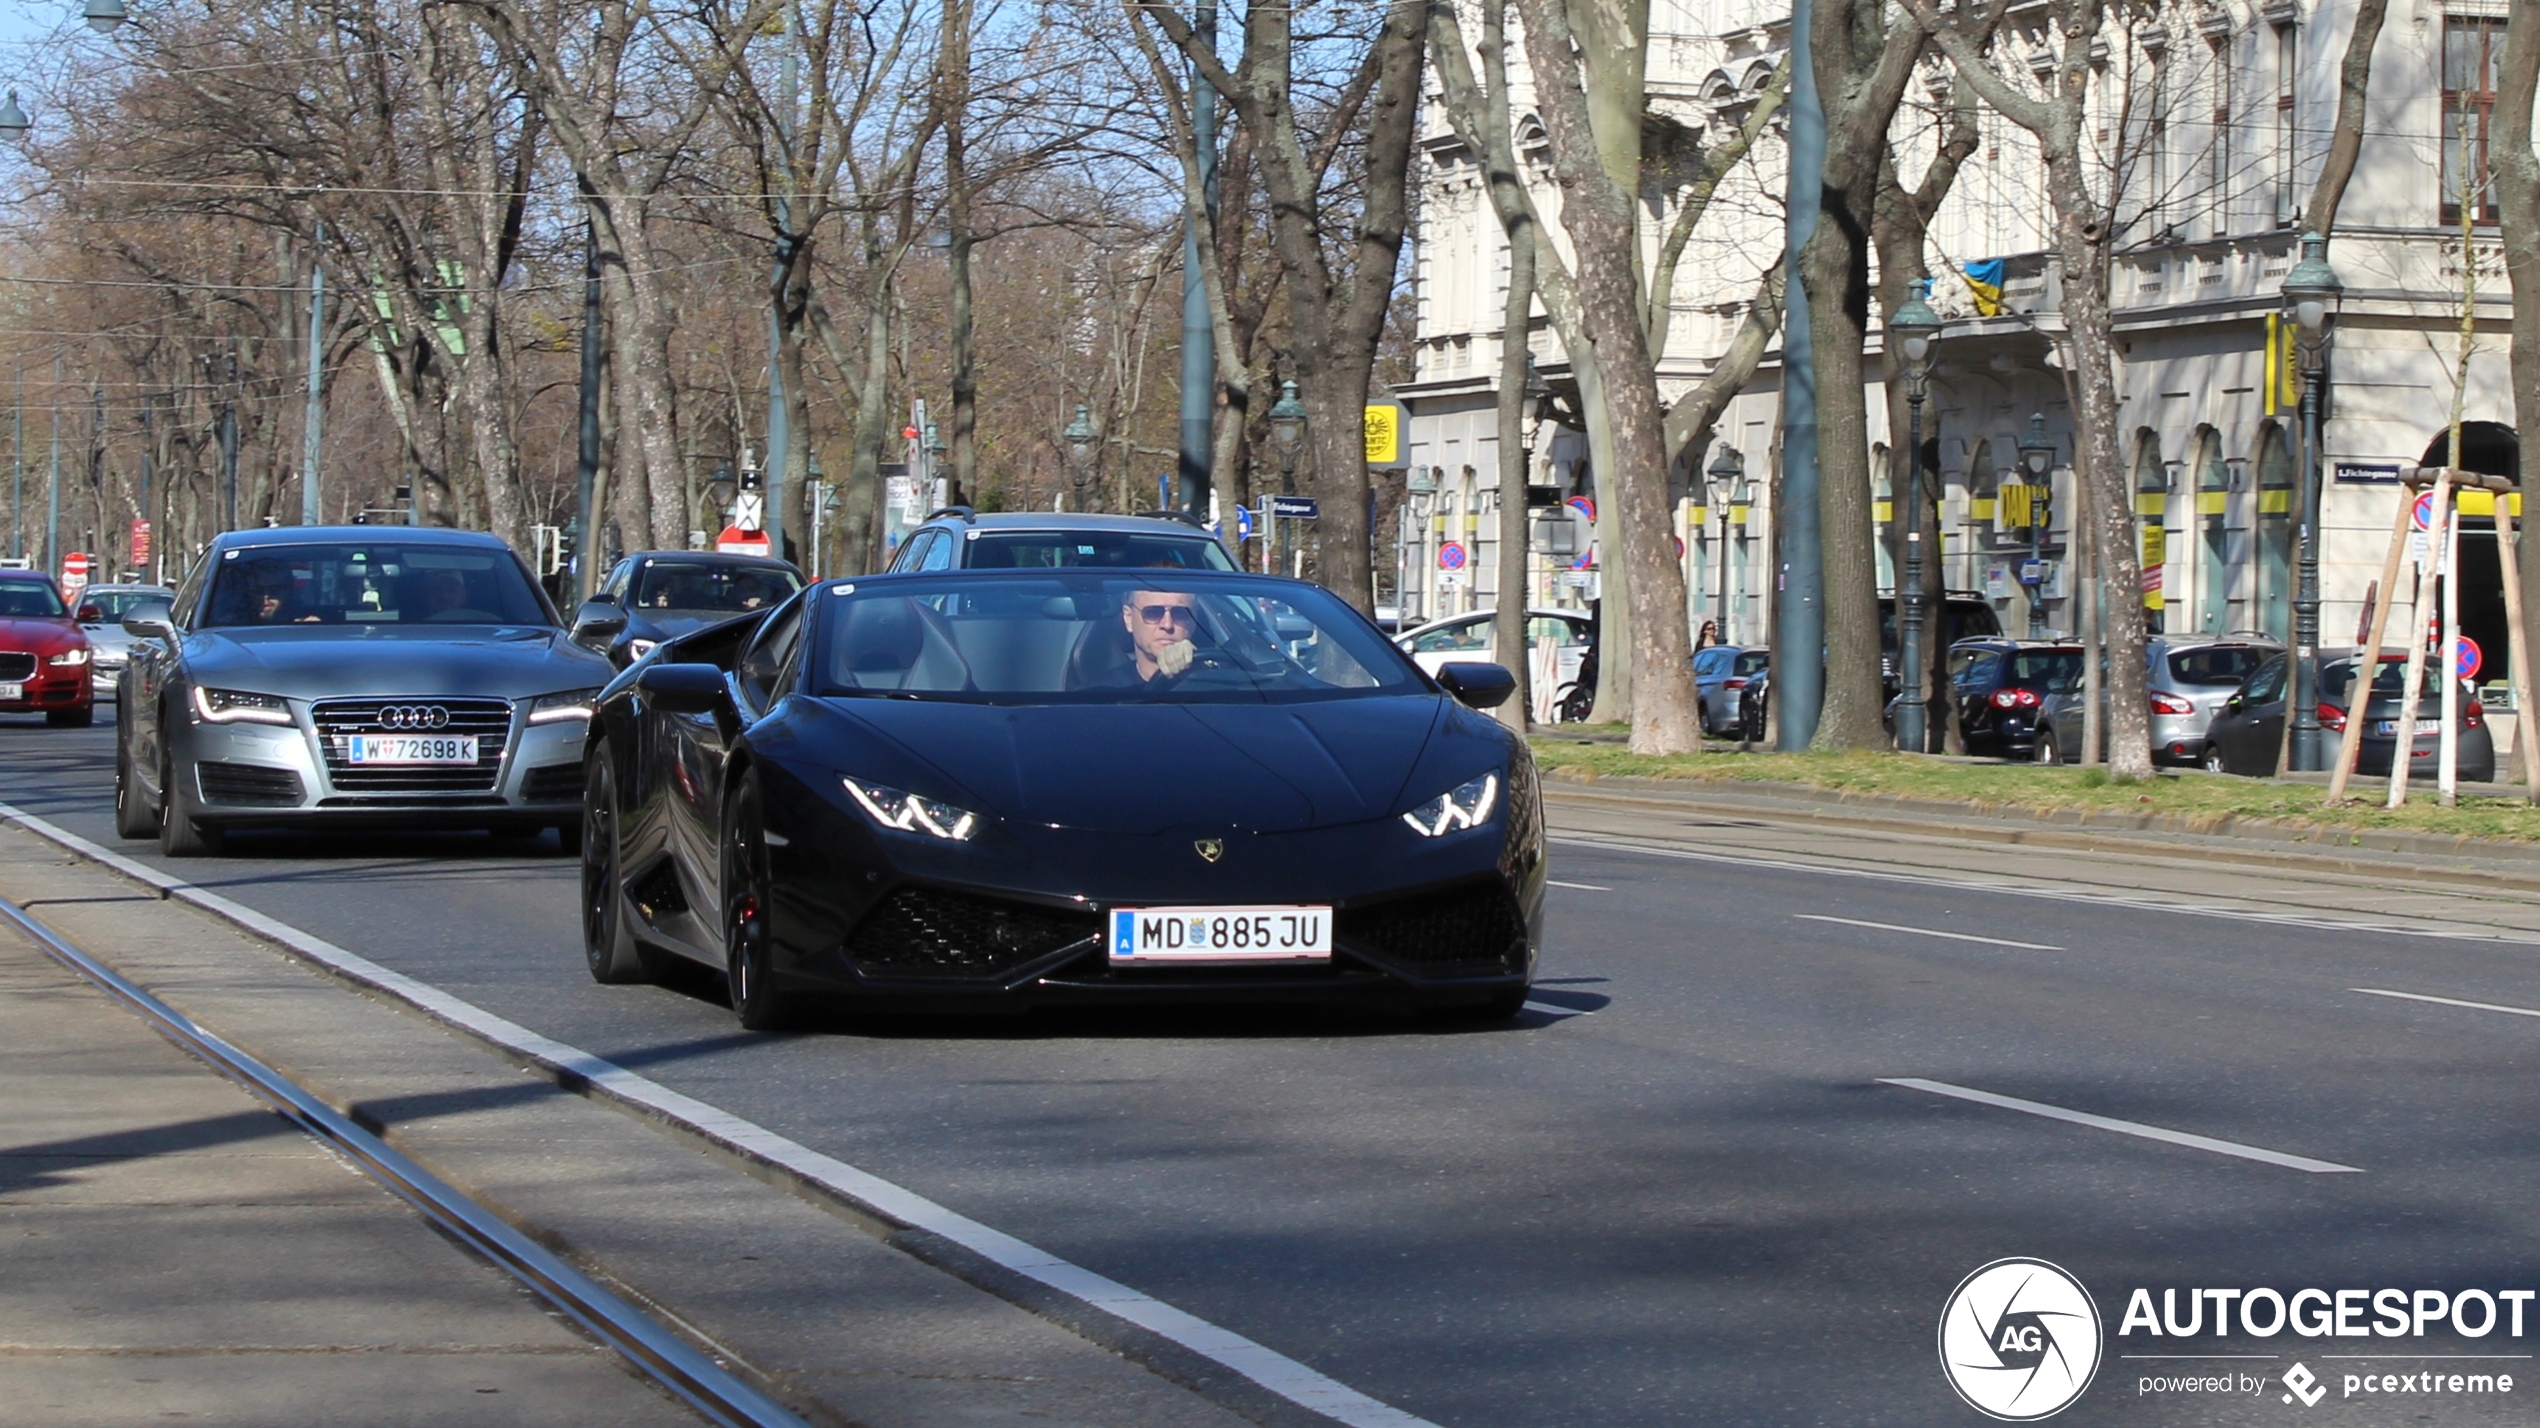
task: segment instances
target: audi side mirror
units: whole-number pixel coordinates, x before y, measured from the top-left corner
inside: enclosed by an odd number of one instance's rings
[[[129,634],[138,638],[161,639],[173,644],[178,636],[172,621],[172,608],[167,602],[153,601],[135,607],[124,616],[120,625]]]
[[[655,664],[644,669],[636,678],[636,689],[648,704],[665,712],[677,714],[702,714],[714,711],[726,696],[725,674],[718,666],[699,663]]]
[[[1459,702],[1476,709],[1495,708],[1511,697],[1515,689],[1515,679],[1510,670],[1496,663],[1460,661],[1442,664],[1435,677],[1440,685]]]
[[[596,596],[581,605],[577,611],[571,635],[576,642],[594,646],[604,645],[624,629],[628,618],[625,612],[614,600]]]

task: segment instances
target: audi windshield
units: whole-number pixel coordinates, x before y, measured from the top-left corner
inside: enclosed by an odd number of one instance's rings
[[[390,542],[379,544],[315,544],[235,548],[224,552],[197,627],[238,627],[312,624],[400,625],[404,624],[553,625],[556,619],[509,550]]]

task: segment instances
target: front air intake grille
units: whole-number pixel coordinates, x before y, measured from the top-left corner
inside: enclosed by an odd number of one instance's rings
[[[207,804],[277,807],[297,806],[301,801],[303,791],[299,776],[291,769],[207,760],[195,765],[201,796]]]
[[[944,977],[992,977],[1069,946],[1098,938],[1101,924],[1099,913],[1062,911],[977,896],[907,886],[892,894],[865,916],[845,943],[845,952],[860,969],[889,976]]]
[[[1502,879],[1493,879],[1363,908],[1348,908],[1336,913],[1335,936],[1340,943],[1357,945],[1373,955],[1424,971],[1515,972],[1523,969],[1525,928],[1515,897]]]
[[[325,756],[327,775],[334,788],[345,793],[480,793],[495,790],[511,725],[511,704],[501,699],[411,696],[320,701],[312,712]],[[478,757],[474,765],[355,765],[349,762],[350,740],[353,735],[393,733],[472,736],[478,739]],[[440,710],[440,719],[413,716],[415,710]],[[383,711],[393,710],[397,725],[383,723]]]
[[[578,764],[558,764],[531,768],[523,777],[523,801],[534,804],[577,803],[581,800],[584,783],[583,768]]]
[[[17,652],[0,652],[0,681],[11,682],[22,682],[33,678],[37,668],[37,657],[31,653]]]

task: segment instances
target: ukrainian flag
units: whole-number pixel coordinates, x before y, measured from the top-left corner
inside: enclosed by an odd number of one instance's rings
[[[1993,317],[2001,314],[2003,286],[2006,270],[2006,261],[1998,258],[1966,264],[1963,270],[1963,279],[1971,292],[1979,317]]]

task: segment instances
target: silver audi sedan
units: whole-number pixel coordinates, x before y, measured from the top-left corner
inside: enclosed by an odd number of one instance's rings
[[[604,659],[572,644],[556,612],[513,551],[492,534],[411,528],[303,527],[225,533],[214,540],[169,604],[143,606],[124,615],[133,646],[119,686],[116,825],[124,838],[156,837],[169,856],[216,855],[228,830],[253,827],[460,826],[523,834],[554,826],[570,851],[581,832],[582,747],[593,697],[614,672]]]

